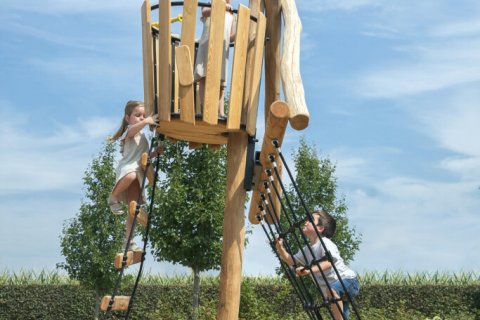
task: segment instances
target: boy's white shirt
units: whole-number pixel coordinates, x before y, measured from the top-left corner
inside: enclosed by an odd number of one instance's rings
[[[339,274],[342,279],[350,279],[356,277],[356,273],[345,264],[342,257],[341,257],[337,246],[330,239],[323,237],[322,239],[328,251],[331,253],[335,267],[336,267]],[[302,252],[302,251],[297,252],[293,257],[293,258],[298,265],[306,265],[315,259],[315,260],[323,258],[325,255],[325,251],[319,239],[318,241],[311,246],[313,253],[313,257],[307,246],[303,246],[303,252],[305,253],[306,261]],[[325,277],[329,283],[335,282],[338,278],[332,266],[329,270],[324,270]],[[320,272],[315,272],[313,275],[321,286],[325,287],[326,285]]]

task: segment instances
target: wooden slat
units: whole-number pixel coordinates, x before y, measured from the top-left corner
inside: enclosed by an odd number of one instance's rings
[[[178,64],[176,58],[175,59],[175,63],[174,61],[175,67],[174,86],[174,98],[173,111],[174,113],[178,113],[180,112],[179,107],[179,96],[180,88],[178,73]]]
[[[174,128],[169,130],[162,130],[162,133],[171,137],[177,140],[189,141],[204,144],[227,144],[227,136],[219,135],[213,135],[201,133],[183,132],[178,129]]]
[[[137,263],[140,263],[142,258],[143,252],[137,251],[128,251],[127,253],[126,266],[125,264],[126,267]],[[124,253],[119,253],[115,256],[114,265],[116,269],[121,269],[122,267]]]
[[[195,38],[197,7],[198,0],[185,0],[183,6],[183,16],[181,34],[181,43],[179,43],[183,46],[187,46],[189,50],[192,70],[193,70],[195,43]]]
[[[141,224],[145,226],[147,225],[148,221],[148,214],[145,209],[146,208],[140,207],[139,210],[136,221]],[[129,205],[129,215],[133,217],[135,217],[135,213],[137,205],[137,202],[135,201],[131,201]]]
[[[271,105],[269,114],[267,120],[263,142],[259,160],[262,166],[262,172],[259,181],[263,181],[268,180],[268,177],[263,170],[271,166],[268,157],[270,154],[274,154],[278,159],[278,155],[271,141],[275,139],[279,141],[281,147],[289,118],[289,107],[284,101],[276,101]],[[264,191],[263,182],[254,187],[249,214],[249,220],[252,224],[256,224],[260,223],[256,220],[256,215],[259,211],[257,207],[260,200],[259,193]],[[281,210],[277,210],[277,214],[279,214]],[[276,209],[280,206],[275,205]],[[277,161],[277,165],[281,162]]]
[[[157,62],[157,87],[159,107],[158,113],[159,115],[159,119],[165,121],[170,121],[171,109],[171,99],[172,91],[171,93],[172,81],[171,76],[172,68],[171,45],[171,36],[170,15],[171,9],[170,4],[170,0],[159,0],[159,32],[158,36],[159,48],[158,52],[159,56]]]
[[[193,72],[189,49],[187,45],[182,45],[176,48],[175,50],[176,61],[178,68],[177,78],[179,79],[180,115],[181,120],[188,123],[195,124],[195,112],[194,99]]]
[[[256,22],[250,20],[249,35],[249,43],[247,51],[246,73],[244,90],[242,106],[242,110],[241,123],[245,125],[247,121],[247,117],[248,103],[250,94],[252,77],[252,72],[254,61],[254,48],[253,44],[256,36],[255,35],[257,29]],[[260,12],[261,2],[260,0],[249,0],[249,7],[251,11],[250,14],[257,18]]]
[[[154,114],[154,75],[153,52],[153,39],[151,31],[151,16],[150,1],[146,0],[143,4],[141,9],[142,27],[142,42],[143,64],[143,73],[144,95],[145,114],[148,116]]]
[[[128,305],[130,300],[130,296],[115,296],[111,311],[124,311],[128,310]],[[107,295],[102,298],[100,309],[102,311],[107,311],[108,306],[111,299],[111,295]]]
[[[247,54],[249,29],[250,25],[250,9],[242,5],[239,5],[238,14],[238,20],[236,30],[235,47],[232,68],[232,79],[230,89],[230,97],[228,114],[227,129],[236,129],[240,128],[240,124],[242,111],[242,102],[244,90],[245,78],[245,69]]]
[[[205,88],[204,106],[203,115],[203,120],[210,124],[218,124],[218,111],[220,87],[222,63],[223,41],[223,33],[225,21],[225,11],[226,5],[224,0],[213,0],[211,10],[208,48],[206,69]]]
[[[247,108],[247,117],[246,130],[249,135],[253,136],[256,132],[256,121],[257,117],[258,101],[259,97],[261,76],[264,47],[266,23],[266,19],[263,13],[260,13],[257,19],[257,26],[255,42],[254,47],[254,60],[252,72],[252,77],[250,93]]]

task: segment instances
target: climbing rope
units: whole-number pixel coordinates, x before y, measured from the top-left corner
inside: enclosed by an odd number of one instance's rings
[[[333,292],[324,272],[320,267],[321,261],[329,261],[345,293],[345,297],[350,304],[357,319],[361,319],[353,299],[349,294],[341,277],[334,263],[334,259],[328,250],[319,232],[315,229],[321,245],[326,254],[322,257],[316,257],[308,239],[303,232],[302,227],[306,220],[314,224],[314,219],[307,207],[282,153],[277,140],[273,140],[272,143],[280,157],[281,163],[286,170],[295,192],[299,199],[304,212],[301,218],[294,210],[278,169],[274,155],[269,155],[268,159],[272,167],[265,170],[269,180],[262,182],[266,192],[260,195],[262,201],[259,207],[261,214],[257,214],[257,220],[261,222],[262,227],[272,248],[279,259],[285,274],[301,301],[304,309],[311,319],[322,319],[320,309],[325,307],[333,319],[334,317],[330,307],[334,303],[338,308],[340,299],[328,298],[325,294],[317,277],[312,275],[313,282],[322,299],[322,303],[316,303],[303,281],[303,277],[297,277],[294,271],[281,258],[275,247],[276,238],[282,238],[286,250],[293,258],[294,254],[288,240],[293,240],[295,245],[299,247],[304,260],[307,261],[307,252],[314,259],[301,267],[311,271],[312,267],[317,266],[325,287],[330,296],[334,297]],[[273,204],[275,200],[279,200],[280,206],[280,212],[278,212]],[[280,213],[284,216],[283,226],[279,218]],[[294,269],[299,267],[294,258]],[[269,186],[273,187],[274,195]]]

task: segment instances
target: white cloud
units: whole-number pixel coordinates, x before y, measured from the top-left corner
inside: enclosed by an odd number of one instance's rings
[[[74,191],[79,189],[84,171],[94,154],[99,152],[101,143],[114,129],[117,124],[112,119],[95,117],[90,119],[86,118],[76,123],[55,125],[53,132],[42,134],[34,133],[29,130],[31,119],[16,111],[14,120],[6,123],[0,127],[0,145],[3,150],[9,150],[0,154],[0,160],[4,165],[4,169],[0,174],[0,180],[9,182],[0,185],[0,194],[14,194],[35,191],[57,190],[61,191],[68,190]],[[6,115],[14,113],[6,102],[0,110],[0,116],[5,119]]]

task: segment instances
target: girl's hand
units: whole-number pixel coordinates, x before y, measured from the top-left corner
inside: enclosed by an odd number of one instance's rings
[[[310,274],[311,273],[310,270],[305,268],[306,267],[300,266],[302,267],[297,267],[295,271],[298,276],[305,276]]]
[[[156,157],[163,154],[164,150],[163,146],[159,146],[153,151],[152,156],[152,158]]]
[[[150,125],[158,125],[158,116],[156,113],[155,115],[147,117],[146,119],[145,117],[145,122]]]
[[[276,239],[276,241],[275,245],[277,250],[279,251],[283,249],[283,238],[280,238],[280,237]]]
[[[226,6],[226,11],[231,12],[233,12],[233,6],[232,8],[231,4],[227,3]]]

